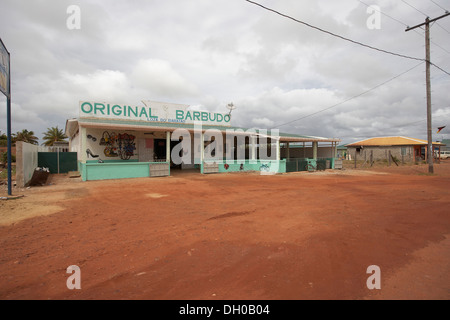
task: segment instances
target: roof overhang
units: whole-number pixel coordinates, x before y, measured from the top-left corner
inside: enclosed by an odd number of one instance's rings
[[[71,136],[75,133],[78,126],[82,127],[93,128],[111,129],[118,130],[116,129],[139,131],[168,131],[172,132],[178,129],[185,129],[192,133],[200,131],[204,132],[209,130],[213,131],[216,130],[226,134],[226,133],[231,131],[235,135],[255,136],[276,139],[282,142],[319,142],[338,143],[342,141],[337,138],[327,138],[311,136],[307,136],[283,133],[276,132],[277,135],[271,135],[272,130],[250,129],[226,126],[200,125],[177,123],[163,123],[127,120],[107,120],[95,118],[81,118],[77,119],[71,119],[66,121],[66,135]]]

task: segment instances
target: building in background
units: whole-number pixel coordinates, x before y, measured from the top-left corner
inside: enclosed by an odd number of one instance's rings
[[[423,160],[427,160],[427,152],[428,142],[424,140],[400,136],[396,136],[392,137],[379,137],[371,138],[352,143],[347,145],[347,151],[351,159],[368,160],[371,158],[373,161],[380,160],[389,160],[389,157],[392,157],[403,162],[418,162]],[[433,142],[433,148],[438,153],[445,144],[438,142]]]

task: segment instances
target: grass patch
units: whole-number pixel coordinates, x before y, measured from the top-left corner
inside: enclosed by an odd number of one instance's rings
[[[7,167],[5,168],[0,168],[0,179],[7,179],[8,173],[8,169]],[[14,165],[12,168],[12,177],[14,177],[16,173],[16,168]]]

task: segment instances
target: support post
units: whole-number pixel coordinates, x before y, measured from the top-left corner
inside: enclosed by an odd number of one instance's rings
[[[166,134],[166,162],[168,162],[170,168],[170,160],[171,162],[170,155],[171,139],[170,140],[171,134],[170,136],[170,131],[167,131]]]
[[[425,57],[426,65],[426,82],[427,104],[427,144],[428,146],[426,155],[429,168],[429,173],[434,173],[432,151],[432,132],[431,95],[431,86],[430,67],[431,63],[430,58],[430,23],[450,15],[450,12],[447,11],[445,14],[438,17],[430,20],[428,16],[425,21],[425,22],[418,25],[412,27],[408,27],[405,31],[409,31],[421,26],[425,25],[425,36],[426,58]]]
[[[426,62],[426,81],[427,103],[427,137],[428,141],[427,154],[427,158],[429,169],[429,174],[434,172],[433,164],[432,147],[432,122],[431,99],[431,93],[430,60],[430,44],[429,23],[429,19],[427,16],[426,21]]]
[[[317,160],[318,143],[317,141],[316,141],[314,142],[313,143],[313,159],[316,160]]]
[[[257,137],[256,136],[252,136],[250,137],[251,141],[251,160],[255,161],[256,159],[256,141]]]
[[[9,95],[7,98],[7,162],[8,164],[7,173],[8,195],[12,195],[12,153],[11,155],[12,150],[11,129],[11,100],[10,93],[9,91]],[[7,80],[10,81],[10,75]],[[8,87],[10,88],[10,83]]]
[[[288,141],[286,144],[286,159],[289,160],[290,158],[290,144]]]
[[[280,140],[278,137],[276,140],[276,160],[279,161],[280,161]]]
[[[80,127],[80,131],[81,149],[81,157],[80,159],[82,163],[86,163],[87,161],[87,152],[86,154],[87,146],[87,140],[86,127]]]

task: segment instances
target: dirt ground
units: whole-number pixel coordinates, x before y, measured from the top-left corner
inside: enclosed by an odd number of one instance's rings
[[[320,299],[433,299],[446,300],[450,298],[450,160],[434,165],[435,174],[427,174],[427,165],[395,166],[362,170],[333,170],[272,175],[261,175],[254,173],[236,173],[208,175],[175,172],[171,177],[130,179],[84,182],[66,175],[52,175],[47,186],[15,189],[12,194],[24,196],[18,199],[0,200],[0,299],[138,299],[167,300],[191,299],[210,300],[248,299],[289,300]],[[69,275],[66,271],[70,265],[78,265],[81,271],[81,289],[69,290],[66,285]],[[366,284],[368,277],[367,268],[372,265],[380,266],[381,289],[369,289]],[[6,196],[6,186],[1,186],[0,196]]]

